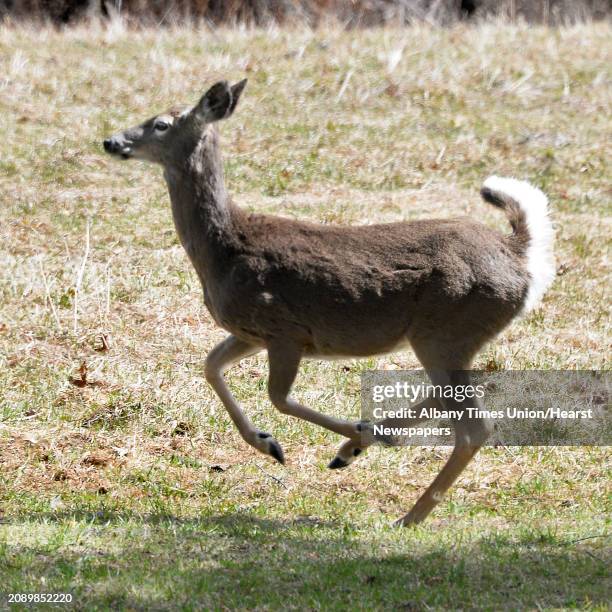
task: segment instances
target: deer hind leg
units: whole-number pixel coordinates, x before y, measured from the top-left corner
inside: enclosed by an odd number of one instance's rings
[[[269,381],[268,386],[269,396],[273,404],[281,413],[296,417],[320,426],[350,439],[359,440],[361,436],[361,423],[340,419],[323,414],[302,405],[290,397],[291,388],[297,374],[301,356],[301,349],[285,343],[276,343],[268,346],[269,366]]]
[[[205,367],[206,378],[219,397],[243,439],[249,444],[263,453],[271,456],[279,462],[284,465],[284,457],[282,449],[278,443],[270,434],[256,429],[251,421],[247,417],[227,386],[223,377],[223,373],[227,368],[241,359],[256,353],[263,349],[260,346],[249,344],[233,336],[229,336],[212,350],[207,357]]]
[[[445,494],[482,446],[492,431],[492,424],[486,419],[466,419],[466,412],[462,419],[453,421],[453,425],[455,432],[455,446],[447,462],[432,483],[417,501],[409,513],[396,522],[397,526],[408,526],[422,522],[442,499]],[[469,371],[443,371],[429,372],[432,382],[436,385],[470,385]],[[464,410],[468,407],[481,407],[481,403],[476,399],[466,399],[462,403],[449,398],[441,400],[445,410]]]
[[[375,437],[375,431],[374,427],[382,427],[405,428],[413,427],[426,419],[416,417],[414,418],[389,418],[377,421],[374,423],[365,423],[361,424],[361,435],[358,439],[353,438],[348,440],[341,445],[334,460],[327,466],[331,468],[342,468],[349,465],[365,450],[370,446],[378,442],[391,446],[395,444],[392,438]],[[424,407],[430,408],[436,406],[442,408],[441,404],[435,400],[425,400],[411,407],[417,413]]]

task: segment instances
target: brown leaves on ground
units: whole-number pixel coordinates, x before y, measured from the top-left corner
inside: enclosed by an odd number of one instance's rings
[[[99,451],[97,452],[87,452],[81,460],[81,464],[85,466],[94,467],[105,467],[110,464],[113,460],[113,454],[107,451]]]
[[[55,429],[46,431],[44,437],[35,431],[14,432],[0,441],[0,462],[5,473],[13,476],[21,491],[40,492],[57,492],[67,486],[72,490],[96,491],[102,487],[109,488],[108,480],[105,474],[106,469],[117,469],[124,460],[111,448],[95,448],[83,451],[83,447],[96,445],[91,435],[74,432],[62,432]]]
[[[88,380],[88,368],[87,364],[84,360],[79,367],[78,374],[79,372],[79,377],[69,376],[69,382],[74,386],[83,388],[89,386],[100,386],[103,384],[101,382]]]

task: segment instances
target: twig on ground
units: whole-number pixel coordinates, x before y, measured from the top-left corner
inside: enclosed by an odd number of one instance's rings
[[[49,304],[57,327],[60,332],[62,330],[61,323],[60,319],[51,296],[49,284],[45,273],[44,268],[42,261],[42,255],[38,260],[41,274],[45,288],[45,297]]]
[[[90,220],[88,219],[86,224],[85,243],[85,249],[81,265],[78,271],[75,286],[74,298],[73,307],[74,305],[73,314],[73,332],[76,336],[78,328],[78,303],[80,290],[87,260],[89,255],[90,247]]]
[[[254,465],[264,474],[281,485],[286,489],[288,488],[286,484],[280,479],[267,472],[256,463],[254,461]]]

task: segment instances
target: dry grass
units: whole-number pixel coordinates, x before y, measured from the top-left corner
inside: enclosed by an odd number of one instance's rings
[[[89,521],[75,512],[110,513],[134,522],[151,515],[183,517],[227,515],[286,521],[303,515],[330,522],[371,552],[374,559],[411,542],[430,552],[435,531],[463,551],[457,532],[469,543],[487,533],[515,539],[532,530],[552,531],[564,542],[604,532],[609,505],[609,454],[606,449],[488,450],[481,453],[425,530],[417,536],[388,532],[380,526],[406,510],[439,468],[444,449],[373,450],[347,471],[332,474],[323,468],[339,444],[335,436],[277,414],[265,398],[266,363],[262,356],[246,360],[231,373],[232,388],[258,425],[274,433],[283,445],[290,465],[284,471],[246,447],[202,377],[203,356],[223,335],[204,310],[199,285],[176,239],[160,171],[134,163],[120,164],[101,155],[101,138],[179,101],[194,101],[215,76],[250,79],[239,112],[223,127],[227,181],[236,201],[249,209],[329,222],[359,223],[468,213],[504,229],[505,221],[477,198],[481,182],[491,173],[523,176],[543,188],[551,198],[556,226],[559,275],[540,310],[511,326],[478,360],[504,368],[609,368],[609,318],[610,92],[610,27],[604,24],[554,30],[488,25],[477,28],[340,31],[126,31],[117,23],[109,30],[0,30],[0,109],[5,127],[0,152],[0,268],[0,511],[10,523],[0,531],[15,569],[4,583],[36,590],[38,577],[57,561],[48,540]],[[358,415],[359,373],[365,369],[418,366],[413,355],[408,353],[356,363],[306,363],[297,384],[296,395],[313,407],[335,414]],[[605,602],[604,591],[594,589],[536,599],[548,584],[544,578],[521,601],[566,606]],[[93,601],[114,601],[99,576],[78,580],[68,573],[55,584],[74,584]],[[42,547],[49,565],[29,572],[15,560]],[[69,566],[80,547],[69,538],[55,548]],[[463,604],[499,606],[504,599],[486,601],[467,588]],[[320,601],[296,594],[296,608],[321,606],[329,587],[322,588]],[[451,588],[445,601],[419,595],[417,604],[449,605],[457,595]],[[142,592],[129,602],[168,602],[167,596]],[[223,554],[239,563],[251,559],[251,547],[241,558],[239,550]],[[593,539],[589,554],[601,559],[601,540]],[[95,545],[104,549],[115,536],[107,534]],[[42,528],[38,518],[48,511],[54,518]],[[99,591],[87,591],[87,580],[98,581]],[[121,577],[133,570],[118,562]],[[440,579],[447,589],[456,577]]]

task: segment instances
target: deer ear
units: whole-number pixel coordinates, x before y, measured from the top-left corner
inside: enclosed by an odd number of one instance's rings
[[[197,115],[207,122],[213,122],[223,119],[231,114],[232,108],[232,92],[227,81],[220,81],[211,87],[204,95],[199,102],[195,109]]]
[[[247,79],[244,79],[232,86],[231,87],[232,100],[231,102],[229,114],[228,116],[232,114],[236,107],[240,97],[247,83]]]

